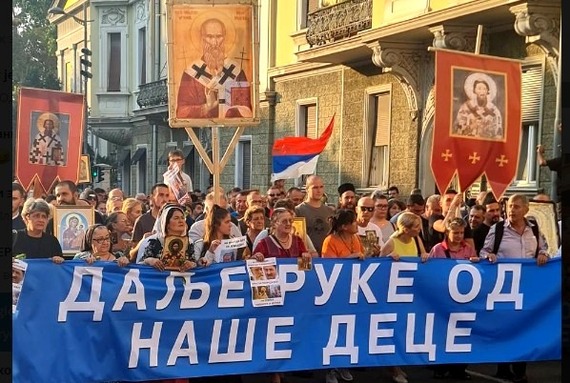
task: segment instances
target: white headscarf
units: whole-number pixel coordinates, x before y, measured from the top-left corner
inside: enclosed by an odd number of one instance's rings
[[[167,205],[162,211],[160,215],[157,218],[154,225],[153,230],[155,234],[148,238],[157,238],[162,245],[164,245],[164,239],[167,235],[166,230],[168,222],[167,221],[170,211],[173,215],[174,210],[178,210],[184,214],[184,208],[178,205]],[[185,232],[181,235],[186,236],[188,228],[186,228]]]

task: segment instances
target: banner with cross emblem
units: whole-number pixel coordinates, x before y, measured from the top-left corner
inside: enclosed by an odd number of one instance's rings
[[[454,176],[457,175],[460,190],[469,188],[484,173],[496,198],[500,198],[516,176],[520,149],[521,129],[521,61],[498,57],[446,50],[436,48],[435,99],[436,106],[431,161],[432,170],[436,184],[442,193],[448,188]]]
[[[36,178],[46,193],[57,180],[67,180],[78,181],[84,124],[84,98],[82,94],[62,92],[44,89],[20,88],[18,104],[18,122],[16,148],[16,177],[27,191]]]

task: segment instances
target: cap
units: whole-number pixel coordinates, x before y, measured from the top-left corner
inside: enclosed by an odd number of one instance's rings
[[[340,197],[344,192],[349,191],[355,192],[355,188],[353,184],[351,183],[342,183],[338,188],[338,193]]]

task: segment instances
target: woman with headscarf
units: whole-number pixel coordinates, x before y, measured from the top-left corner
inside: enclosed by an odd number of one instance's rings
[[[90,264],[96,261],[116,262],[121,267],[126,265],[129,263],[129,259],[125,256],[123,252],[118,251],[114,252],[111,249],[111,234],[107,228],[107,227],[101,224],[96,224],[89,227],[86,233],[80,252],[75,255],[73,259],[83,259]]]
[[[183,206],[172,204],[166,204],[157,218],[153,230],[156,233],[146,238],[145,243],[141,244],[142,254],[138,263],[149,265],[161,271],[165,271],[165,265],[160,259],[163,252],[166,237],[171,236],[187,237],[187,228]],[[189,242],[186,252],[186,261],[180,267],[180,271],[185,271],[196,267],[196,262],[193,261],[194,248],[193,243]]]

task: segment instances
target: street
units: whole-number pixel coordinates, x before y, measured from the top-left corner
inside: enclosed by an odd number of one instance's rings
[[[555,383],[562,382],[561,375],[561,361],[549,361],[547,362],[538,362],[528,363],[527,369],[528,383]],[[354,377],[353,382],[362,383],[376,382],[379,383],[388,383],[392,382],[388,369],[379,367],[381,368],[372,368],[352,369],[351,372]],[[466,369],[472,376],[470,381],[475,383],[494,382],[506,382],[493,376],[496,371],[496,364],[478,364],[476,365],[471,365]],[[465,382],[465,380],[459,380],[448,378],[441,380],[433,378],[433,373],[429,368],[417,366],[418,367],[404,367],[403,369],[407,374],[409,383],[424,382],[435,382],[444,381],[448,383],[456,383]],[[320,370],[314,372],[312,377],[301,377],[288,372],[285,376],[285,383],[325,383],[325,370]],[[242,383],[269,383],[271,376],[268,374],[242,376]],[[339,379],[339,383],[344,382]]]

